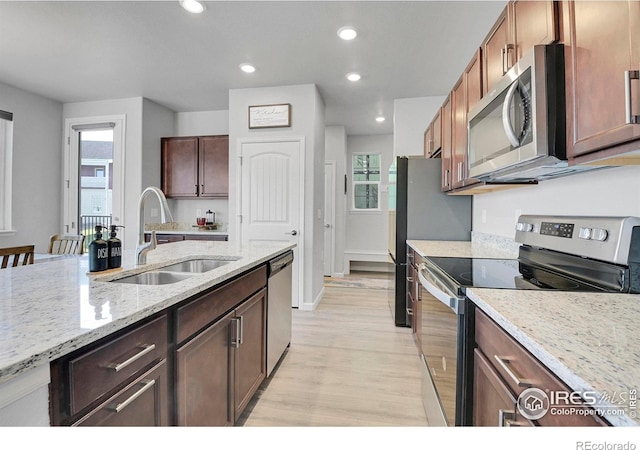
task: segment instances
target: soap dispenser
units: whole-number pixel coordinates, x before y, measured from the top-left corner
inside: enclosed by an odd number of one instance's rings
[[[108,245],[106,241],[102,239],[102,229],[105,228],[101,225],[95,225],[95,238],[89,245],[89,272],[97,272],[105,270],[108,268]]]
[[[121,240],[115,236],[117,233],[116,228],[124,228],[124,226],[118,225],[110,225],[110,236],[107,241],[108,253],[108,269],[117,268],[121,267],[122,253],[122,247]]]

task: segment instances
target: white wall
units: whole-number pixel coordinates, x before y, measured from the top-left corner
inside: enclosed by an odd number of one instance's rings
[[[220,111],[180,112],[175,114],[175,132],[174,136],[192,136],[225,135],[229,134],[229,110],[222,110]],[[170,199],[169,203],[174,219],[178,222],[195,223],[196,212],[199,208],[203,214],[209,209],[215,213],[216,217],[216,222],[224,224],[222,229],[225,229],[229,221],[229,201],[226,199]]]
[[[62,232],[59,225],[61,221],[62,157],[61,146],[63,133],[62,104],[44,97],[22,90],[0,82],[0,109],[14,113],[13,132],[12,218],[15,234],[0,236],[0,247],[5,247],[34,244],[37,252],[47,252],[50,235]]]
[[[124,203],[121,221],[125,228],[120,234],[124,247],[130,249],[135,248],[138,235],[138,205],[139,197],[143,189],[147,187],[144,183],[153,182],[160,184],[160,174],[159,170],[160,152],[159,137],[174,134],[174,120],[168,120],[173,112],[141,97],[91,102],[68,103],[63,106],[63,120],[75,118],[81,118],[123,114],[126,116],[125,133],[124,165],[125,169]]]
[[[393,147],[395,156],[424,155],[424,132],[442,105],[446,97],[444,96],[427,97],[396,99],[394,103],[394,140]]]
[[[346,256],[362,254],[366,256],[357,259],[363,261],[386,261],[388,253],[388,171],[393,159],[393,135],[372,135],[368,136],[347,136],[347,160],[346,169],[349,182],[348,193],[346,201],[347,205],[345,249]],[[351,162],[353,153],[380,153],[382,157],[381,162],[382,167],[380,204],[381,210],[373,212],[357,211],[352,211],[352,188],[350,180]],[[345,273],[349,273],[349,267],[344,267]]]
[[[501,236],[513,239],[515,235],[514,229],[517,214],[587,215],[604,216],[640,216],[640,167],[636,166],[610,168],[572,175],[557,179],[542,181],[537,185],[473,196],[473,231]],[[486,221],[482,219],[486,215]]]
[[[347,196],[344,192],[344,178],[347,173],[346,165],[347,157],[347,138],[345,126],[329,126],[325,128],[325,160],[335,162],[335,190],[334,207],[335,211],[334,224],[335,241],[334,243],[333,268],[334,272],[332,275],[340,276],[344,274],[344,256],[346,232]]]
[[[252,138],[305,137],[305,175],[304,222],[303,242],[299,245],[304,246],[304,277],[303,296],[300,300],[300,309],[313,309],[323,290],[323,263],[322,259],[323,231],[322,220],[324,213],[324,183],[323,168],[325,156],[324,129],[324,105],[315,85],[307,85],[285,86],[249,89],[233,89],[229,92],[230,181],[229,208],[229,239],[234,240],[237,234],[237,213],[238,191],[236,181],[239,141]],[[290,103],[292,113],[291,126],[286,128],[260,129],[248,129],[248,107],[252,105],[275,104]]]

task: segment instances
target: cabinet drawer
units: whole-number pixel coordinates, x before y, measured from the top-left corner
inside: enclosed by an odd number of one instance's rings
[[[167,380],[168,374],[166,359],[162,361],[141,375],[104,402],[76,422],[72,426],[169,426],[169,420]]]
[[[478,347],[497,372],[503,379],[506,385],[517,397],[526,389],[530,387],[540,389],[546,392],[553,391],[563,391],[571,394],[572,390],[553,374],[523,347],[480,310],[476,308],[475,321],[475,336]],[[584,426],[589,425],[607,425],[604,421],[595,415],[587,414],[556,415],[548,413],[536,421],[540,425]],[[590,408],[586,405],[570,405],[579,408]]]
[[[70,415],[74,415],[102,396],[108,393],[132,376],[155,361],[165,357],[167,352],[168,330],[167,316],[164,315],[130,331],[120,337],[89,352],[74,358],[68,362],[68,376]]]
[[[266,286],[267,278],[266,264],[264,265],[196,299],[177,309],[177,342],[180,343],[200,330],[239,304],[245,299],[262,288]]]

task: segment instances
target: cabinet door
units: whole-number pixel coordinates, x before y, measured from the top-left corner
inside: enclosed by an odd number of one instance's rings
[[[527,0],[525,1],[515,1],[511,3],[510,18],[513,24],[515,52],[516,61],[519,59],[536,45],[541,45],[553,43],[558,40],[558,25],[557,2],[548,0],[542,1],[535,1]]]
[[[169,418],[168,385],[167,381],[168,373],[166,359],[161,362],[140,376],[106,401],[76,422],[73,426],[169,426]]]
[[[432,151],[432,132],[431,125],[425,130],[424,135],[424,141],[423,152],[425,157],[428,158],[432,157],[433,152]]]
[[[199,193],[200,197],[224,198],[228,198],[229,190],[228,186],[229,182],[229,141],[228,136],[208,136],[199,138],[199,180],[200,184]]]
[[[464,134],[465,144],[464,151],[459,155],[463,182],[464,186],[467,186],[479,183],[480,181],[474,178],[468,178],[468,111],[472,108],[482,99],[482,55],[480,48],[476,53],[467,67],[465,72],[466,88],[466,111],[464,123]]]
[[[520,416],[517,411],[516,400],[509,390],[484,356],[478,349],[474,349],[474,389],[473,412],[473,426],[532,426],[532,423]]]
[[[509,46],[510,35],[508,15],[508,5],[503,11],[492,28],[482,45],[482,51],[484,62],[484,83],[483,94],[487,94],[492,89],[496,82],[502,78],[510,66],[509,55],[513,51]]]
[[[627,104],[632,115],[639,116],[638,100],[640,88],[637,81],[631,83],[632,98],[627,98],[625,92],[625,72],[639,70],[638,31],[640,27],[640,2],[635,1],[595,2],[566,2],[565,11],[568,18],[570,44],[565,46],[567,88],[568,152],[569,156],[577,156],[640,139],[640,125],[630,123],[627,112]]]
[[[236,421],[266,376],[266,289],[263,289],[256,294],[236,309],[235,317],[239,338],[235,350],[235,375],[234,379],[235,415]]]
[[[464,183],[465,173],[464,165],[466,160],[467,148],[467,127],[466,88],[465,75],[463,74],[454,87],[451,95],[452,115],[452,154],[451,159],[452,181],[452,188],[462,187]]]
[[[451,96],[448,96],[443,105],[441,110],[442,130],[442,148],[441,152],[442,166],[442,191],[447,191],[451,190],[452,180],[451,176],[452,154],[452,119]]]
[[[198,193],[198,137],[176,137],[174,138],[164,138],[161,140],[162,154],[162,173],[161,186],[164,193],[167,197],[197,197]]]
[[[432,145],[431,147],[432,155],[439,153],[441,149],[442,144],[441,137],[442,132],[441,128],[442,124],[441,119],[441,111],[438,111],[435,116],[432,122],[431,127]]]
[[[234,424],[232,393],[233,368],[232,363],[233,352],[230,342],[230,332],[233,313],[229,313],[176,351],[176,394],[177,424],[181,426],[215,426],[230,425]]]

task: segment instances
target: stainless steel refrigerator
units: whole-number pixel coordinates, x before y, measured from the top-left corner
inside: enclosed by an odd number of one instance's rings
[[[426,159],[422,157],[397,157],[389,170],[389,255],[394,266],[394,292],[389,298],[389,302],[396,326],[411,326],[407,312],[407,263],[406,240],[455,240],[470,241],[472,200],[471,196],[457,195],[448,195],[441,190],[441,159]]]

